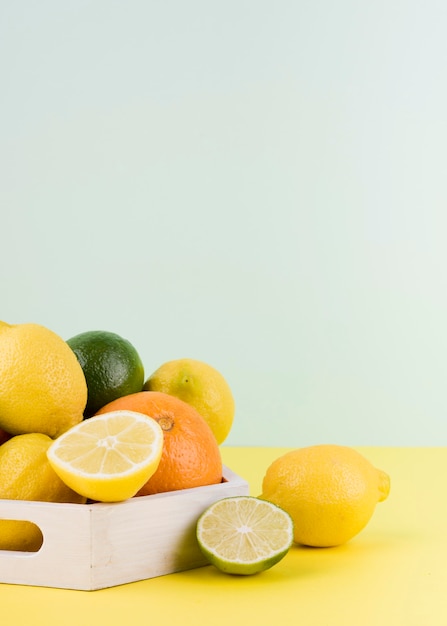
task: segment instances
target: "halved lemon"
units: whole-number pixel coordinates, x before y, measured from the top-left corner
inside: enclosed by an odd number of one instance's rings
[[[206,509],[197,522],[196,534],[200,549],[210,562],[223,572],[230,574],[248,575],[255,574],[268,569],[280,561],[288,552],[293,542],[293,521],[289,514],[279,507],[269,502],[250,496],[234,496],[219,500]]]
[[[156,421],[142,414],[131,411],[121,410],[107,413],[89,418],[73,427],[57,438],[47,451],[49,461],[54,470],[66,485],[81,495],[93,500],[105,502],[122,501],[134,496],[138,491],[157,470],[163,447],[163,431]]]

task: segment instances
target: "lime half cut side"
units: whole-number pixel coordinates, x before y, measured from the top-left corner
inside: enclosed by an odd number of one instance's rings
[[[236,496],[222,499],[209,506],[200,517],[197,523],[196,533],[199,546],[204,555],[215,567],[228,574],[251,575],[267,570],[280,561],[288,552],[293,542],[293,521],[288,513],[276,505],[252,496]]]

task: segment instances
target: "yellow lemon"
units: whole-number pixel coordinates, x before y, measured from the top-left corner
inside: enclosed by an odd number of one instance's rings
[[[386,499],[390,489],[390,480],[388,474],[376,468],[362,455],[350,447],[335,445],[317,445],[289,451],[274,461],[267,470],[263,480],[261,497],[281,507],[290,514],[294,522],[294,541],[307,546],[324,547],[340,545],[348,541],[360,532],[367,524],[373,514],[376,504]]]
[[[163,392],[176,397],[193,406],[209,425],[219,445],[225,440],[231,430],[235,413],[235,402],[230,386],[222,374],[210,365],[198,360],[184,358],[169,361],[160,366],[147,380],[144,385],[143,390]]]
[[[47,451],[52,443],[52,439],[46,435],[37,433],[19,435],[11,438],[0,446],[0,499],[26,500],[31,501],[84,503],[86,499],[67,487],[54,471],[47,459]],[[0,520],[0,549],[8,550],[35,551],[39,549],[42,543],[42,533],[35,524],[26,521]]]
[[[52,331],[38,324],[24,324],[10,325],[0,321],[0,428],[13,435],[29,433],[42,433],[54,438],[83,419],[83,413],[87,400],[87,384],[81,367],[74,353],[62,338]]]
[[[47,456],[53,468],[63,481],[77,492],[91,499],[106,502],[120,501],[133,497],[157,470],[163,449],[163,430],[157,421],[137,412],[124,410],[117,410],[94,416],[73,427],[54,441],[48,450]]]

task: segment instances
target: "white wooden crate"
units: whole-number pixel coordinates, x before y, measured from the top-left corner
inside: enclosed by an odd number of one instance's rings
[[[0,519],[26,520],[35,523],[42,532],[44,539],[41,549],[37,552],[0,551],[0,582],[83,590],[95,590],[202,566],[208,563],[200,552],[195,535],[196,522],[201,513],[216,500],[237,495],[248,495],[249,489],[246,481],[224,466],[223,482],[219,484],[172,492],[133,498],[120,503],[67,504],[5,500],[0,500]]]

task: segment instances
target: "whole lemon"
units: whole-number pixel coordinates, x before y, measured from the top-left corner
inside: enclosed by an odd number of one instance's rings
[[[87,386],[83,372],[75,356],[64,340],[46,327],[36,324],[23,324],[11,325],[0,321],[0,428],[13,435],[28,433],[44,433],[54,438],[83,419],[83,413],[87,399]]]
[[[58,502],[85,503],[86,499],[76,493],[66,486],[53,470],[47,458],[47,451],[54,440],[46,435],[38,433],[32,433],[14,436],[0,446],[0,499]],[[9,550],[34,551],[38,550],[42,543],[42,534],[36,525],[28,521],[0,520],[0,549]]]
[[[88,394],[84,417],[90,417],[106,404],[120,397],[141,391],[144,383],[144,369],[142,361],[136,349],[127,339],[113,332],[100,330],[93,330],[81,333],[69,339],[67,343],[75,354],[83,370],[87,384]]]
[[[390,489],[390,480],[388,474],[376,468],[361,454],[352,448],[338,445],[323,444],[289,451],[274,461],[267,470],[263,480],[261,498],[270,501],[286,510],[294,520],[294,539],[296,543],[317,547],[327,547],[340,545],[348,541],[356,535],[366,526],[374,511],[377,503],[386,499]]]
[[[184,358],[169,361],[160,366],[145,382],[143,389],[149,391],[157,391],[177,397],[195,408],[209,425],[219,445],[225,440],[231,430],[235,413],[235,401],[229,385],[223,375],[212,366],[199,360]]]

